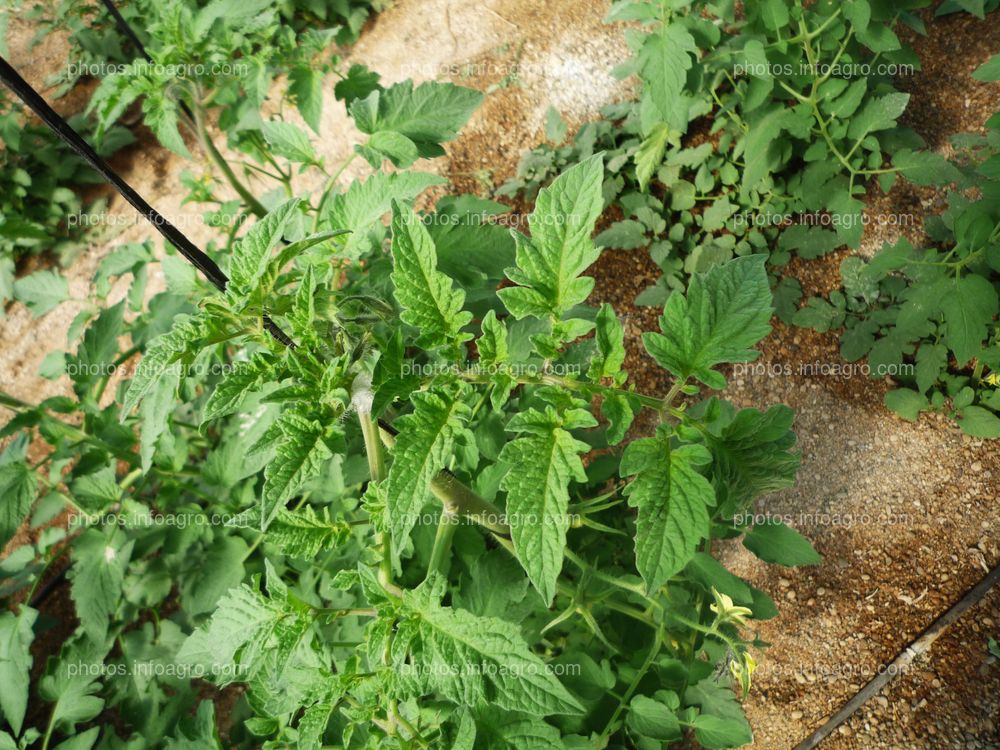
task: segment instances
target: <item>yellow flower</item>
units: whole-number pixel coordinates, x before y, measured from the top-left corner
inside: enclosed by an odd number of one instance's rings
[[[757,664],[755,660],[749,652],[745,651],[737,655],[729,662],[729,671],[741,688],[743,697],[746,698],[750,690],[751,686],[752,674],[756,670]]]
[[[727,595],[719,592],[713,587],[711,592],[715,600],[715,604],[710,605],[710,610],[714,612],[717,616],[717,622],[721,624],[726,622],[730,622],[739,627],[744,627],[749,626],[744,617],[753,615],[751,609],[741,606],[735,605],[732,599]]]

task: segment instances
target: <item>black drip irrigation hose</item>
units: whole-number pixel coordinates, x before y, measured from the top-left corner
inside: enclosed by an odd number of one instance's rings
[[[856,693],[836,714],[804,740],[795,746],[794,750],[812,750],[836,729],[853,715],[866,702],[878,693],[893,679],[899,674],[903,673],[915,659],[928,652],[936,639],[967,610],[982,599],[1000,579],[1000,564],[994,568],[947,611],[922,632],[920,636],[898,654],[891,664]]]
[[[149,62],[153,62],[152,58],[134,30],[117,9],[112,0],[101,0],[102,4],[114,21],[116,26],[121,34],[125,36],[135,47],[142,57]],[[189,120],[193,120],[194,116],[191,110],[185,102],[181,100],[179,104],[181,110],[187,116]]]
[[[216,263],[155,209],[96,153],[92,147],[60,116],[46,102],[17,72],[4,58],[0,55],[0,80],[54,132],[115,188],[168,241],[219,290],[225,290],[228,279]],[[896,657],[891,666],[904,668],[920,655],[926,652],[941,633],[987,593],[1000,579],[1000,566],[997,566],[960,600],[923,632],[921,636]],[[887,670],[869,682],[829,720],[811,735],[796,746],[794,750],[811,750],[858,710],[868,700],[883,688],[899,670]],[[121,30],[148,60],[149,55],[132,29],[109,0],[101,0]],[[36,607],[65,579],[68,565],[41,587],[31,599],[30,606]],[[265,327],[274,338],[285,346],[294,347],[294,342],[269,317],[264,316]],[[392,436],[398,433],[387,421],[379,420],[380,427]],[[451,471],[443,470],[441,474],[452,477]],[[181,106],[187,112],[187,108],[182,101]]]
[[[224,290],[228,282],[228,278],[216,263],[155,209],[123,178],[108,165],[80,135],[59,115],[52,109],[31,85],[26,82],[4,58],[0,55],[0,80],[55,133],[105,179],[168,241],[219,290]],[[47,598],[65,579],[68,565],[36,591],[29,605],[35,607]],[[268,317],[264,316],[265,329],[281,344],[294,348],[295,344],[281,328]],[[379,426],[392,436],[398,433],[387,421],[379,419]],[[443,470],[440,474],[457,481],[449,470]]]
[[[131,205],[169,242],[220,291],[226,288],[228,278],[215,262],[168,220],[151,206],[129,183],[110,167],[82,137],[59,115],[48,104],[28,82],[0,55],[0,80],[57,135],[117,190],[120,195]],[[264,316],[264,324],[269,333],[277,340],[287,346],[294,346],[292,340],[269,317]]]
[[[152,61],[151,57],[148,53],[138,36],[121,14],[111,0],[102,0],[102,3],[113,19],[120,32],[130,40],[140,54],[148,61]]]

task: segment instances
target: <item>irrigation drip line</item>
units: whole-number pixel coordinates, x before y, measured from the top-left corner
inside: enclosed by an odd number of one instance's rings
[[[168,241],[219,290],[224,290],[228,282],[228,278],[215,262],[155,209],[122,177],[109,166],[79,134],[59,115],[52,109],[31,85],[26,82],[4,58],[0,55],[0,80],[54,132],[103,177]],[[265,328],[279,343],[294,349],[295,344],[281,328],[267,316],[263,316]],[[398,434],[387,420],[378,419],[380,427],[391,435]],[[459,481],[452,473],[445,469],[438,474],[449,481]],[[54,582],[51,587],[46,589],[45,596],[55,586]]]
[[[929,651],[935,640],[968,609],[981,600],[1000,579],[1000,565],[997,565],[956,603],[922,632],[920,636],[898,654],[891,664],[863,687],[832,717],[811,735],[796,746],[793,750],[812,750],[859,709],[866,702],[874,696],[896,676],[904,671],[916,658]]]
[[[148,53],[138,36],[121,14],[111,0],[102,0],[102,3],[113,19],[120,32],[130,40],[140,54],[148,61],[152,61],[151,57]]]
[[[113,3],[113,0],[100,0],[107,11],[112,17],[120,33],[129,39],[144,59],[151,63],[155,62],[132,27],[121,14]],[[194,115],[185,101],[181,100],[178,102],[182,111],[190,120],[194,120]]]
[[[168,220],[151,206],[129,183],[107,164],[103,158],[78,134],[4,58],[0,55],[0,80],[57,135],[117,190],[119,194],[143,216],[170,243],[221,292],[227,286],[228,278],[215,262]],[[294,346],[293,342],[275,322],[265,315],[264,324],[269,333],[277,340],[287,346]]]

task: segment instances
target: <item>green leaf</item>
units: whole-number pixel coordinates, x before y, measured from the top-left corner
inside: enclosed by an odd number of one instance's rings
[[[217,733],[214,703],[210,700],[202,700],[194,717],[182,717],[175,735],[166,739],[164,745],[165,750],[222,750],[222,746]]]
[[[22,459],[0,465],[0,536],[0,548],[6,545],[14,535],[30,511],[36,497],[38,481],[38,474],[30,469],[26,460]]]
[[[756,525],[744,536],[743,545],[760,559],[766,562],[788,566],[815,565],[820,563],[822,559],[805,537],[781,522],[772,521]]]
[[[739,747],[750,743],[754,740],[745,721],[732,720],[709,715],[700,715],[694,718],[693,724],[697,740],[704,748],[719,749]]]
[[[207,626],[192,633],[181,646],[176,658],[178,663],[201,668],[221,686],[245,677],[235,667],[241,649],[256,652],[267,648],[268,642],[278,625],[287,615],[280,602],[269,599],[247,586],[243,585],[229,590],[220,601]]]
[[[103,310],[94,322],[89,325],[77,349],[77,353],[69,361],[70,376],[74,383],[74,390],[81,397],[104,376],[114,370],[114,361],[119,352],[118,338],[122,331],[125,305],[124,301]]]
[[[133,543],[125,540],[124,533],[116,532],[110,538],[96,529],[88,529],[74,542],[72,554],[73,565],[70,571],[71,593],[83,629],[94,644],[103,645],[107,637],[110,619],[117,609],[122,596],[122,587],[125,571],[131,555]]]
[[[288,92],[305,121],[314,132],[320,134],[323,100],[323,86],[324,74],[322,70],[308,65],[296,65],[289,73],[289,87]]]
[[[558,110],[554,107],[550,106],[546,113],[545,132],[545,136],[547,140],[556,145],[562,144],[566,139],[568,130],[568,126],[562,118]]]
[[[135,406],[142,400],[164,375],[166,369],[190,354],[195,344],[200,343],[205,330],[204,321],[199,317],[178,316],[171,330],[151,341],[137,367],[123,400],[120,418],[123,423]]]
[[[478,616],[497,617],[519,623],[538,600],[528,596],[529,583],[525,576],[519,563],[505,550],[495,549],[478,558],[468,577],[463,578],[460,590],[452,592],[452,600],[455,605],[469,611]]]
[[[789,21],[789,12],[784,0],[763,0],[760,5],[760,13],[766,27],[773,31],[785,28]]]
[[[725,197],[720,199],[713,201],[704,212],[702,216],[702,229],[708,232],[712,232],[722,229],[725,225],[726,221],[738,210],[738,206],[732,203]]]
[[[693,64],[692,55],[696,55],[698,50],[694,39],[684,25],[678,23],[663,26],[659,31],[648,35],[637,56],[640,76],[644,85],[644,92],[672,129],[680,131],[687,130],[687,106],[681,106],[683,101],[681,96],[687,77],[687,72]]]
[[[389,522],[394,548],[398,549],[406,540],[422,507],[427,500],[431,481],[435,474],[446,467],[452,455],[456,437],[464,430],[470,409],[455,396],[440,390],[414,392],[410,398],[415,411],[398,419],[396,423],[400,431],[393,452],[393,462],[390,468],[386,486]]]
[[[909,149],[902,149],[892,154],[892,166],[900,170],[903,177],[913,184],[924,186],[935,185],[943,185],[962,180],[962,174],[950,161],[940,154],[930,151],[916,151]]]
[[[380,75],[361,64],[355,63],[350,66],[345,77],[338,81],[334,88],[335,99],[345,102],[349,107],[355,99],[363,99],[379,88]]]
[[[85,512],[92,515],[101,513],[112,504],[117,502],[121,499],[122,491],[118,484],[114,468],[108,464],[98,470],[76,478],[71,485],[71,491],[73,502]]]
[[[261,124],[261,130],[267,143],[275,154],[296,163],[307,164],[314,164],[318,162],[318,157],[312,145],[309,135],[303,130],[292,123],[280,121],[266,121]]]
[[[278,420],[279,440],[274,459],[266,466],[264,473],[264,483],[261,499],[261,530],[265,530],[285,504],[305,483],[321,474],[324,464],[334,454],[330,447],[331,437],[342,437],[338,426],[325,427],[317,421],[308,419],[294,412],[286,411]]]
[[[673,711],[666,705],[658,701],[643,695],[637,695],[631,701],[626,722],[629,729],[642,737],[663,742],[674,742],[681,739],[681,729],[679,721]]]
[[[624,330],[611,305],[603,303],[596,317],[596,326],[595,339],[599,353],[591,360],[588,371],[588,378],[595,382],[599,382],[603,378],[610,378],[617,379],[625,359],[624,338]]]
[[[496,288],[504,276],[505,269],[514,263],[515,255],[515,241],[501,216],[510,210],[503,204],[469,195],[442,197],[436,204],[434,213],[423,217],[437,249],[439,269],[448,275],[466,291],[467,305],[476,305],[478,309],[496,307]]]
[[[184,611],[193,617],[214,611],[221,597],[230,589],[242,583],[245,573],[243,563],[248,554],[249,548],[242,538],[237,536],[217,536],[200,559],[198,566],[180,581],[181,601]]]
[[[101,685],[97,680],[104,670],[103,660],[111,644],[97,644],[81,635],[66,643],[61,650],[58,659],[52,660],[50,670],[40,681],[38,691],[43,699],[53,704],[50,721],[54,727],[71,732],[77,723],[89,721],[98,715],[104,706],[104,700],[96,695],[101,689]]]
[[[988,439],[1000,438],[1000,417],[986,408],[978,406],[966,406],[961,412],[957,423],[965,433],[973,437]]]
[[[174,99],[164,92],[153,96],[146,96],[143,100],[144,122],[153,132],[163,146],[186,159],[193,159],[178,129],[178,110]]]
[[[985,82],[992,81],[996,81],[1000,80],[1000,55],[994,55],[985,63],[979,67],[973,72],[972,77],[976,80]]]
[[[796,224],[783,231],[779,238],[778,244],[779,248],[796,252],[800,257],[811,260],[822,256],[837,248],[842,243],[836,233],[822,228],[805,224]]]
[[[37,272],[16,280],[13,285],[14,297],[28,307],[34,317],[39,317],[49,312],[63,302],[70,298],[67,280],[57,272],[52,270],[37,271]]]
[[[730,687],[717,681],[710,676],[689,687],[685,692],[685,702],[701,707],[701,715],[694,720],[701,721],[705,731],[704,735],[696,735],[699,741],[707,747],[735,747],[752,742],[752,732],[741,707]],[[718,721],[706,721],[710,716]]]
[[[731,597],[736,604],[751,606],[754,599],[751,587],[740,578],[729,571],[718,561],[709,554],[702,552],[697,552],[691,559],[684,570],[686,576],[700,585],[709,594],[713,588],[717,591]]]
[[[6,305],[7,301],[14,298],[15,266],[13,258],[9,256],[5,255],[0,258],[0,303]]]
[[[603,202],[601,189],[603,178],[602,155],[596,154],[570,168],[539,192],[534,211],[529,218],[532,235],[531,240],[517,234],[516,267],[507,270],[507,276],[522,288],[501,289],[498,294],[515,317],[541,313],[559,317],[589,296],[595,280],[580,275],[597,259],[599,253],[591,239],[595,223],[602,210]]]
[[[395,166],[404,169],[410,166],[421,157],[417,145],[407,137],[394,131],[384,131],[373,134],[362,149],[363,153],[375,169],[380,168],[383,157],[387,159]],[[367,157],[374,151],[374,158]]]
[[[963,366],[971,359],[979,354],[987,337],[989,328],[1000,304],[996,288],[987,278],[977,275],[966,275],[954,282],[949,291],[940,301],[945,321],[945,342],[954,354],[959,366]]]
[[[690,445],[672,448],[670,431],[662,426],[655,437],[636,440],[627,446],[621,460],[620,472],[622,477],[635,476],[624,491],[630,506],[637,509],[635,544],[636,565],[649,593],[654,593],[672,576],[685,567],[709,532],[710,510],[715,504],[714,490],[708,480],[698,472],[697,467],[709,463],[712,458],[702,446]]]
[[[844,92],[830,104],[825,107],[831,116],[837,119],[845,119],[854,114],[864,98],[868,90],[868,82],[866,78],[860,78],[850,84]],[[833,163],[827,163],[826,168],[832,173],[837,171],[837,165]]]
[[[380,132],[392,131],[407,137],[417,145],[420,155],[427,158],[441,155],[443,151],[439,144],[453,140],[483,99],[483,95],[478,91],[449,83],[427,82],[414,88],[412,81],[407,80],[384,90],[374,90],[363,99],[356,99],[349,105],[349,111],[360,131],[370,135]]]
[[[596,237],[594,241],[597,246],[602,247],[624,249],[633,249],[641,247],[648,242],[646,235],[646,229],[642,223],[631,219],[626,219],[614,223]]]
[[[582,707],[536,655],[529,650],[517,625],[496,618],[478,617],[465,610],[440,606],[436,594],[425,587],[403,593],[403,608],[412,618],[399,623],[392,656],[397,670],[410,673],[429,690],[442,693],[448,700],[463,706],[493,705],[505,710],[520,711],[537,716],[582,713]]]
[[[609,445],[616,445],[623,440],[635,417],[635,413],[639,407],[631,402],[628,396],[616,393],[605,394],[601,403],[601,416],[609,422],[606,432],[606,438]]]
[[[247,361],[239,361],[232,364],[223,377],[214,387],[204,407],[201,424],[226,416],[238,410],[248,396],[261,387],[269,376],[271,369],[264,355],[258,355]]]
[[[403,310],[400,319],[420,330],[417,345],[427,347],[456,346],[472,337],[467,334],[460,330],[471,321],[472,314],[463,310],[465,295],[461,289],[455,288],[450,278],[436,269],[436,253],[433,241],[426,228],[411,210],[403,208],[393,201],[392,236],[393,271],[392,279],[398,301]]]
[[[898,37],[889,25],[885,23],[870,24],[864,31],[858,31],[857,39],[870,50],[878,54],[899,50],[902,46]]]
[[[885,393],[884,400],[886,407],[908,421],[917,421],[919,413],[929,407],[929,402],[923,394],[909,389],[897,389]]]
[[[304,710],[297,726],[298,734],[298,749],[303,750],[323,750],[323,738],[334,707],[328,703],[317,703]]]
[[[484,706],[477,712],[475,725],[477,738],[485,741],[489,750],[566,750],[566,746],[563,742],[559,730],[537,717],[521,713],[506,712],[491,706]]]
[[[571,481],[586,482],[586,475],[579,455],[590,450],[588,445],[575,439],[564,427],[566,420],[573,420],[572,426],[595,426],[596,422],[589,413],[578,409],[561,419],[550,406],[544,413],[532,408],[517,414],[509,422],[506,430],[523,435],[503,446],[499,462],[511,467],[500,484],[507,493],[506,511],[514,547],[519,560],[546,604],[550,604],[555,594],[557,579],[561,570],[569,520],[567,513],[569,501],[568,486]]]
[[[772,144],[787,126],[791,118],[791,111],[780,107],[771,110],[750,125],[750,129],[744,140],[742,152],[745,164],[739,197],[742,202],[748,201],[750,192],[758,186],[771,172],[772,165],[769,151]]]
[[[652,177],[661,164],[670,135],[669,127],[664,123],[659,123],[642,142],[635,155],[636,175],[641,191],[645,192]]]
[[[39,613],[26,604],[21,604],[17,615],[7,611],[0,615],[0,711],[16,735],[20,734],[29,696],[30,673],[33,662],[30,648],[34,638],[33,627]]]
[[[481,326],[483,335],[476,342],[480,362],[487,365],[501,364],[507,361],[509,355],[508,346],[508,332],[506,326],[496,318],[495,310],[490,309],[483,318]]]
[[[146,393],[138,409],[138,419],[140,426],[140,461],[143,472],[148,472],[151,467],[157,441],[162,434],[168,430],[169,420],[177,405],[176,398],[181,376],[180,368],[166,368],[159,379],[155,381]]]
[[[660,321],[662,333],[647,332],[642,335],[645,348],[658,363],[682,381],[694,377],[710,387],[720,389],[726,385],[725,377],[711,369],[720,363],[753,361],[758,354],[750,348],[770,332],[771,296],[765,267],[766,255],[754,255],[735,259],[706,273],[693,276],[686,296],[676,292],[669,297]]]
[[[841,243],[846,244],[853,248],[859,245],[864,228],[863,217],[864,204],[859,200],[852,197],[845,186],[842,190],[834,191],[825,204],[834,219],[834,228]]]
[[[725,518],[743,512],[757,496],[793,485],[800,462],[800,456],[792,452],[796,439],[792,427],[795,413],[785,405],[773,406],[765,412],[750,408],[734,412],[724,404],[719,420],[711,422],[706,442],[713,457],[712,476],[720,511]]]
[[[891,128],[895,126],[897,120],[905,110],[911,95],[903,93],[892,93],[879,97],[870,99],[855,115],[851,120],[848,130],[848,137],[858,142],[870,133]]]
[[[313,559],[321,553],[331,549],[348,538],[350,534],[350,526],[343,522],[334,521],[329,518],[329,511],[325,508],[323,514],[318,514],[308,505],[302,510],[293,512],[282,508],[268,527],[267,543],[278,548],[282,554],[307,560]]]
[[[272,256],[271,250],[281,241],[286,227],[299,208],[301,200],[296,198],[284,203],[256,222],[242,239],[235,244],[229,268],[230,276],[229,288],[237,295],[252,293],[266,272]]]
[[[848,0],[843,6],[845,18],[851,22],[857,32],[862,32],[866,30],[871,20],[871,8],[868,0]]]
[[[191,29],[194,39],[204,39],[212,29],[215,22],[220,22],[220,28],[235,28],[252,20],[257,16],[265,12],[272,4],[267,0],[213,0],[198,11]],[[274,20],[266,14],[260,21],[266,24]]]
[[[945,371],[948,363],[948,348],[940,344],[934,344],[929,341],[925,341],[921,344],[916,356],[915,376],[918,392],[922,394],[928,391]]]
[[[333,227],[351,230],[343,251],[348,257],[355,258],[378,247],[385,231],[380,221],[385,214],[391,210],[393,201],[409,203],[430,186],[441,184],[445,181],[437,176],[419,172],[386,173],[377,172],[363,182],[354,181],[346,192],[333,196],[327,218]]]

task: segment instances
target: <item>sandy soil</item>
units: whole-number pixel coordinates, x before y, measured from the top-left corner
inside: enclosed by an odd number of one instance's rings
[[[839,363],[836,337],[777,326],[765,345],[764,370],[733,373],[729,397],[744,406],[786,402],[796,410],[803,464],[798,486],[763,500],[759,512],[791,516],[792,525],[811,538],[825,559],[823,566],[792,571],[767,567],[737,545],[724,551],[729,565],[778,600],[782,616],[763,625],[759,635],[774,646],[764,653],[747,708],[760,749],[787,750],[817,727],[1000,559],[998,484],[1000,460],[996,447],[964,436],[942,418],[926,417],[914,425],[897,420],[880,405],[886,385],[863,377],[805,376],[800,369],[805,363]],[[448,176],[459,189],[485,191],[513,174],[521,151],[539,141],[546,108],[552,103],[574,124],[595,115],[600,106],[626,94],[628,87],[609,78],[608,69],[627,55],[619,30],[601,25],[607,2],[559,0],[542,4],[525,0],[400,0],[369,27],[351,55],[382,73],[385,80],[446,78],[490,91],[486,102],[461,138],[449,148]],[[928,655],[821,746],[837,750],[861,748],[1000,748],[1000,665],[987,663],[986,638],[1000,634],[1000,602],[995,592],[943,636]],[[913,93],[911,124],[938,148],[949,133],[978,127],[997,100],[997,87],[954,83],[1000,49],[1000,25],[959,16],[933,22],[929,39],[916,40],[925,71],[902,84]],[[65,383],[48,383],[34,375],[44,353],[37,342],[60,342],[79,305],[67,304],[37,322],[17,305],[0,324],[0,387],[28,401],[65,391]],[[626,317],[630,365],[644,390],[663,391],[668,383],[638,348],[638,333],[655,328],[656,310],[633,308],[635,294],[654,280],[657,271],[643,251],[606,253],[596,268],[595,301],[611,301]],[[195,242],[210,234],[193,219],[199,207],[179,206],[178,175],[189,163],[147,146],[124,157],[130,180],[163,213],[180,217]],[[86,298],[89,279],[99,259],[119,243],[150,236],[146,226],[130,226],[115,241],[97,245],[68,272],[75,297]],[[353,141],[350,122],[332,97],[324,115],[323,153],[331,160],[348,152]],[[901,187],[884,199],[873,194],[869,212],[922,212],[938,199],[934,194]],[[13,44],[12,59],[36,85],[60,62],[58,47],[33,55]],[[805,273],[807,292],[830,287],[840,260],[835,256]],[[893,231],[878,226],[867,233],[864,252],[873,252]],[[133,215],[117,203],[121,217]]]

